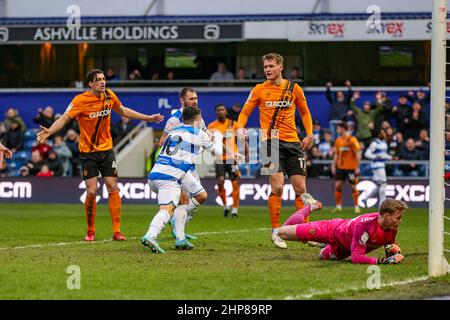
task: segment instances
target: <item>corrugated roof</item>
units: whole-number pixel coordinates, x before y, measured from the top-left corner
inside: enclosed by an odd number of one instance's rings
[[[341,14],[277,14],[255,15],[221,15],[187,16],[100,16],[81,17],[81,24],[107,24],[146,23],[226,23],[252,21],[272,21],[295,20],[366,20],[371,14],[363,13],[355,13],[347,14],[343,13]],[[41,17],[39,18],[0,18],[0,25],[64,25],[68,17]],[[415,12],[413,13],[385,13],[381,14],[381,19],[431,19],[431,12]]]

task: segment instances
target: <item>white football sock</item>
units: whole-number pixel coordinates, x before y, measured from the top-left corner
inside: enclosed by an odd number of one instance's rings
[[[238,212],[238,208],[232,208],[232,214],[237,214]]]
[[[200,206],[200,204],[195,198],[191,198],[189,201],[189,205],[188,203],[186,210],[189,212],[194,210],[197,209],[198,206]]]
[[[278,235],[279,228],[272,228],[272,234],[274,234]]]
[[[151,238],[156,239],[157,237],[162,231],[167,223],[169,222],[170,218],[170,214],[165,210],[160,210],[151,221],[149,228],[145,236],[149,238]]]
[[[181,241],[185,239],[185,226],[187,213],[186,209],[187,205],[180,205],[175,209],[174,213],[175,229],[175,233],[177,240],[181,240]]]
[[[386,190],[386,183],[382,183],[379,188],[379,197],[380,201],[379,203],[381,206],[381,204],[386,198],[385,192]]]

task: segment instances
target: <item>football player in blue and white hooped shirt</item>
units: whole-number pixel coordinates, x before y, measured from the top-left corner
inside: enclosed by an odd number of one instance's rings
[[[154,166],[148,176],[150,189],[158,194],[158,199],[159,211],[155,216],[151,222],[147,233],[141,240],[142,244],[149,247],[155,252],[165,253],[160,247],[156,239],[170,219],[173,214],[174,218],[176,238],[176,248],[181,249],[192,249],[193,245],[188,242],[184,234],[184,228],[186,217],[186,211],[196,207],[206,200],[207,194],[201,185],[199,190],[193,190],[196,186],[196,180],[193,176],[191,170],[195,165],[195,157],[204,149],[210,149],[214,147],[214,142],[207,133],[200,129],[201,125],[201,110],[197,107],[185,107],[182,113],[183,122],[180,126],[173,128],[168,135]],[[180,195],[182,191],[189,193],[193,196],[189,201],[186,210],[174,210],[179,205]]]
[[[384,129],[380,129],[378,133],[377,138],[373,140],[365,152],[365,157],[372,161],[370,165],[373,173],[373,177],[372,180],[376,183],[377,187],[365,197],[364,201],[375,195],[378,190],[379,192],[379,203],[382,203],[386,198],[385,193],[387,180],[385,166],[385,162],[392,159],[392,156],[388,154],[388,146],[386,140],[387,135]]]
[[[181,106],[180,109],[176,110],[167,121],[162,135],[160,139],[160,146],[163,146],[168,136],[172,129],[181,125],[182,121],[182,112],[185,107],[198,107],[198,97],[196,91],[192,88],[186,87],[181,90],[180,95],[180,102]],[[175,210],[183,210],[185,206],[189,204],[190,193],[182,192],[180,198],[180,206]],[[194,166],[191,170],[192,176],[197,180],[197,184],[195,187],[193,181],[191,182],[193,189],[197,190],[202,187],[199,176]],[[190,221],[195,211],[195,209],[187,211],[187,221]],[[207,130],[205,123],[202,118],[201,123],[201,128],[204,132]],[[172,227],[172,234],[174,235],[176,231],[174,227],[173,217],[170,222]],[[186,234],[186,239],[196,239],[196,237]]]

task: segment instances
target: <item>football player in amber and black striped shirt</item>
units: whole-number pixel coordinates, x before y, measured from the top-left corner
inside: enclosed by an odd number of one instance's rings
[[[43,143],[49,137],[63,128],[67,122],[75,118],[79,121],[80,133],[79,146],[82,171],[87,191],[85,202],[85,210],[88,229],[85,237],[85,241],[95,241],[94,223],[96,212],[97,178],[101,172],[109,193],[109,208],[113,225],[113,240],[127,240],[120,231],[121,211],[121,201],[117,184],[117,165],[115,159],[110,128],[111,114],[112,110],[125,117],[150,122],[161,122],[164,118],[161,114],[146,115],[123,106],[114,92],[106,87],[106,80],[103,71],[96,69],[87,72],[86,83],[90,89],[74,98],[63,115],[49,128],[41,127],[41,131],[37,135],[38,142]]]

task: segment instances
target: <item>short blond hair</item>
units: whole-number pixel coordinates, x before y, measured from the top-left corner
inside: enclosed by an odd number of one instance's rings
[[[408,207],[406,203],[402,201],[388,198],[381,203],[380,208],[380,214],[390,213],[389,214],[399,211],[399,210],[403,212],[408,209]]]
[[[283,65],[283,58],[280,54],[274,53],[269,53],[262,56],[262,61],[264,62],[266,60],[275,60],[276,63],[280,65]]]

